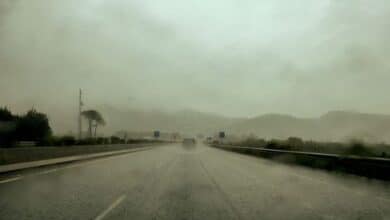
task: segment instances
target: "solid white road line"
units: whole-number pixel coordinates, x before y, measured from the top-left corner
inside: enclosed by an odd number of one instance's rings
[[[0,184],[5,183],[16,181],[23,178],[24,177],[21,176],[12,178],[8,179],[2,180],[1,179]]]
[[[116,200],[106,209],[99,215],[94,219],[96,220],[101,220],[105,218],[109,213],[111,211],[121,203],[126,197],[127,196],[123,195],[121,196]]]
[[[47,174],[58,171],[60,169],[50,169],[52,170],[41,171],[43,172],[36,173],[36,175],[40,175]]]

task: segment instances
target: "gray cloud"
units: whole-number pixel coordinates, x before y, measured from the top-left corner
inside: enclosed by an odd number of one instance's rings
[[[92,107],[107,104],[121,108],[148,108],[169,110],[192,109],[235,116],[251,116],[267,112],[287,113],[302,116],[315,116],[332,109],[353,109],[358,111],[388,113],[390,102],[387,98],[390,65],[388,61],[390,6],[385,0],[367,1],[290,1],[216,1],[120,1],[89,0],[85,1],[31,1],[21,0],[17,1],[0,1],[0,75],[1,105],[7,105],[17,111],[24,111],[33,105],[47,112],[55,120],[63,114],[73,118],[76,113],[77,88],[84,88],[87,103]]]

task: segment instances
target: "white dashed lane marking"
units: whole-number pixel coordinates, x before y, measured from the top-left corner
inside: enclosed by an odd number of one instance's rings
[[[97,220],[101,220],[105,218],[108,214],[120,204],[121,204],[121,203],[126,197],[127,196],[123,195],[121,196],[117,199],[106,209],[99,215],[94,219]]]

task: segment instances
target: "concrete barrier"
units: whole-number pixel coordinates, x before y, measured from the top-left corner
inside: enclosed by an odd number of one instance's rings
[[[246,154],[267,158],[282,162],[302,165],[310,167],[342,172],[350,173],[363,176],[385,180],[390,180],[390,159],[370,157],[363,157],[348,155],[329,154],[305,152],[281,150],[258,148],[236,146],[224,145],[210,145],[218,148],[236,152]]]

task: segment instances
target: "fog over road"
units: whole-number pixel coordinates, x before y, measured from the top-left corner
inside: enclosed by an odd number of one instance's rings
[[[0,183],[0,219],[171,219],[390,219],[390,185],[353,176],[345,176],[307,168],[276,163],[272,161],[234,153],[201,145],[192,150],[185,149],[178,143],[149,150],[69,165],[63,168],[28,174],[23,178],[13,181]]]

